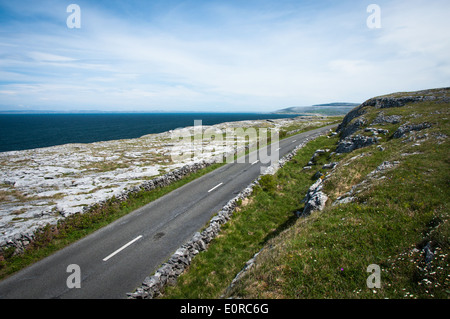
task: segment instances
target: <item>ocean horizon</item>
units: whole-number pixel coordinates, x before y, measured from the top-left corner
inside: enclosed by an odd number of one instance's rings
[[[209,113],[203,112],[163,113],[60,113],[6,113],[0,114],[0,152],[17,151],[74,143],[91,143],[103,141],[138,138],[145,135],[165,132],[175,129],[194,125],[194,120],[202,120],[202,125],[213,125],[226,122],[249,120],[292,118],[300,114],[247,113]]]

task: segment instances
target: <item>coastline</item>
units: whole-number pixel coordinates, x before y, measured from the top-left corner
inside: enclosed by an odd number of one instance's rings
[[[125,113],[121,112],[115,113],[44,113],[4,114],[0,113],[0,152],[16,151],[55,146],[74,143],[82,144],[125,139],[135,139],[146,135],[163,133],[171,130],[188,126],[196,120],[201,118],[205,125],[213,125],[235,121],[292,118],[296,115],[286,115],[262,113],[203,113],[195,112],[173,113]]]

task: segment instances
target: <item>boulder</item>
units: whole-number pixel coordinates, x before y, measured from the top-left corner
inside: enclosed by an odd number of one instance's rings
[[[306,216],[310,214],[314,211],[322,211],[325,206],[327,199],[328,201],[328,196],[324,193],[322,191],[323,184],[323,180],[319,178],[309,189],[303,201],[305,202],[305,206],[303,210],[299,216]]]
[[[371,124],[372,125],[389,123],[392,124],[396,124],[401,122],[402,117],[399,115],[395,115],[385,116],[384,112],[379,112],[377,116]]]
[[[327,199],[328,201],[328,197],[324,192],[320,191],[313,194],[306,203],[305,207],[302,213],[303,216],[309,215],[311,212],[316,211],[322,211],[325,206]]]
[[[354,136],[345,138],[345,139],[340,141],[336,149],[337,154],[338,153],[348,153],[356,149],[369,146],[373,144],[378,143],[379,139],[378,137],[374,136],[375,137],[371,137],[360,135],[356,135]]]
[[[371,127],[367,127],[363,130],[366,132],[371,132],[375,135],[379,134],[383,134],[385,135],[389,134],[389,130],[378,128]]]
[[[363,117],[360,117],[355,120],[347,125],[343,129],[341,133],[341,139],[344,138],[345,138],[353,134],[358,130],[367,124],[367,120]]]
[[[406,124],[402,125],[394,132],[393,137],[395,138],[399,138],[403,136],[407,133],[411,131],[418,131],[431,127],[431,124],[426,122],[418,124]]]
[[[330,162],[332,163],[324,164],[322,168],[325,169],[332,169],[339,163],[337,162]]]

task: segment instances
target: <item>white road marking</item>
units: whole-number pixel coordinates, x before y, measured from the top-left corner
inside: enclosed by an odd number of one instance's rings
[[[253,165],[259,162],[259,160],[257,160],[255,161],[250,165]]]
[[[106,261],[115,255],[129,246],[135,242],[143,237],[144,236],[140,235],[120,248],[115,251],[103,259],[103,261]]]
[[[208,193],[212,191],[222,185],[224,183],[219,183],[219,184],[209,190],[208,189]]]
[[[296,140],[293,140],[292,143],[296,142]]]

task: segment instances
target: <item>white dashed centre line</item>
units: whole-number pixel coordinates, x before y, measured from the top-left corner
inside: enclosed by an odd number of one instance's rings
[[[224,183],[219,183],[219,184],[209,190],[208,189],[208,193],[212,191],[222,185]]]
[[[103,261],[106,261],[114,256],[118,253],[126,248],[135,242],[143,237],[142,234],[131,241],[124,245],[120,248],[115,251],[103,259]]]

